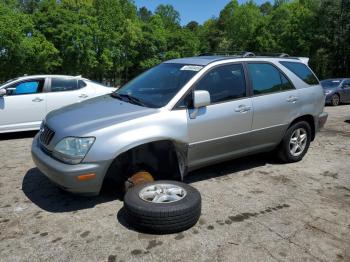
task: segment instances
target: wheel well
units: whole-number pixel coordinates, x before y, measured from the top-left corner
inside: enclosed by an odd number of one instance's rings
[[[175,145],[172,141],[166,140],[161,140],[140,145],[129,150],[119,155],[112,163],[107,172],[105,179],[111,178],[118,183],[124,183],[130,176],[139,171],[148,171],[156,179],[166,179],[181,180],[181,176],[179,168],[178,158]]]
[[[315,121],[313,116],[311,115],[304,115],[302,116],[297,118],[291,123],[289,127],[298,122],[304,121],[308,123],[310,125],[311,129],[311,140],[312,142],[315,138]]]

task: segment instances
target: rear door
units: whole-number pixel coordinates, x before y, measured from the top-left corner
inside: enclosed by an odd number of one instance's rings
[[[12,131],[31,130],[38,129],[46,113],[46,94],[42,92],[45,84],[45,78],[40,78],[38,79],[31,79],[17,82],[6,87],[7,94],[0,98],[0,132]]]
[[[217,66],[204,75],[194,86],[194,90],[205,90],[209,92],[211,99],[211,104],[206,107],[200,108],[195,117],[193,117],[194,109],[188,109],[188,127],[189,137],[188,164],[190,169],[226,159],[249,150],[249,133],[251,129],[252,119],[252,105],[251,98],[248,97],[245,72],[242,64],[238,63]]]
[[[80,102],[85,100],[91,97],[94,93],[94,89],[87,86],[86,83],[76,78],[58,77],[52,77],[50,80],[47,96],[47,113],[53,110],[61,108],[61,107]]]
[[[253,95],[252,102],[254,110],[253,114],[252,135],[252,142],[256,150],[263,149],[276,146],[281,140],[286,129],[292,120],[298,116],[299,99],[298,92],[284,73],[281,72],[274,64],[265,62],[248,62],[247,66]]]

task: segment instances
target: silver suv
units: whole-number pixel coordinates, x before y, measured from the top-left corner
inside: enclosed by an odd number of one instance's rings
[[[308,58],[244,56],[203,56],[171,60],[163,63],[142,74],[112,94],[96,98],[51,112],[43,122],[40,131],[34,139],[32,147],[33,160],[41,171],[58,185],[71,192],[87,194],[98,194],[104,181],[109,178],[122,183],[136,172],[143,170],[150,172],[156,179],[182,179],[189,171],[219,162],[256,153],[276,150],[277,155],[284,162],[296,162],[303,158],[316,133],[325,124],[328,114],[323,112],[325,99],[324,92],[318,80],[307,64]]]

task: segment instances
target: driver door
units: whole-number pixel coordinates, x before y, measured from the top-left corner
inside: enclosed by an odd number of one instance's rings
[[[253,110],[251,98],[248,97],[248,92],[246,82],[245,72],[242,64],[235,63],[218,66],[211,70],[201,79],[195,85],[194,90],[205,90],[209,92],[211,100],[211,104],[206,107],[200,108],[193,118],[194,109],[188,109],[188,116],[189,144],[188,155],[188,165],[190,170],[216,162],[231,158],[249,151],[250,146],[249,133],[251,131]]]
[[[45,93],[43,93],[43,89],[45,82],[45,78],[35,79],[20,81],[5,87],[7,92],[5,96],[0,97],[0,132],[12,132],[26,130],[32,130],[39,129],[41,122],[46,114],[46,104]]]

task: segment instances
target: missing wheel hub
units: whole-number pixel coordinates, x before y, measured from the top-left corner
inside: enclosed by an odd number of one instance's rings
[[[153,182],[154,180],[153,176],[150,173],[146,171],[139,171],[130,177],[125,183],[125,191],[126,191],[130,188],[140,184],[143,184],[149,182]]]

